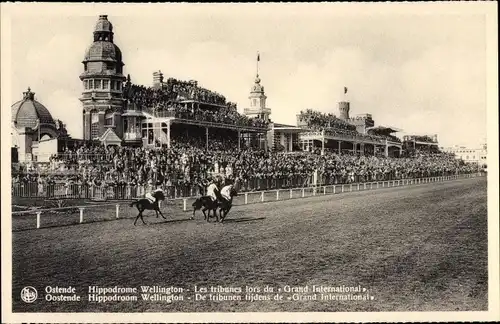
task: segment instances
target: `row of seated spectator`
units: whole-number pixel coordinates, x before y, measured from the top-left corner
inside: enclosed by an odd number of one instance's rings
[[[339,130],[356,132],[356,127],[348,123],[343,120],[338,118],[333,114],[327,114],[312,110],[313,109],[308,109],[304,111],[301,111],[298,117],[299,121],[304,122],[310,127],[333,128]]]
[[[199,89],[188,82],[183,82],[177,81],[170,83],[170,78],[165,87],[156,89],[137,85],[127,84],[124,89],[124,94],[125,98],[142,109],[158,116],[171,116],[181,118],[242,126],[266,128],[269,123],[259,118],[250,118],[237,112],[237,105],[229,101],[228,103],[224,97],[219,98],[217,93],[201,88],[200,92],[205,94],[201,98],[189,96],[180,96],[176,89],[184,89],[189,84],[190,89],[197,93],[194,89]],[[207,98],[217,98],[207,102],[219,105],[218,106],[202,105],[189,105],[180,101],[187,99],[199,100],[205,103],[208,101],[202,99]]]

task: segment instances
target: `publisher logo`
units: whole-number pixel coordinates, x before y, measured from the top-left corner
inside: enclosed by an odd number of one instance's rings
[[[34,287],[28,286],[26,287],[24,287],[21,291],[21,299],[26,303],[33,303],[37,298],[37,291]]]

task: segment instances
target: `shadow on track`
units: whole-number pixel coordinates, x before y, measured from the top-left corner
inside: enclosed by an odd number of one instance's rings
[[[247,217],[243,217],[245,218],[234,218],[225,220],[224,223],[234,223],[247,222],[258,221],[266,219],[265,217],[253,218]]]

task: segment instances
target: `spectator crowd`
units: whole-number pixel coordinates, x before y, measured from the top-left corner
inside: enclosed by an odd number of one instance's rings
[[[238,113],[236,104],[231,102],[226,102],[226,98],[218,93],[197,86],[196,82],[186,82],[170,78],[159,88],[153,88],[136,85],[131,84],[129,79],[124,88],[124,97],[131,103],[136,105],[145,111],[149,112],[157,116],[169,116],[186,119],[222,123],[241,126],[266,128],[268,123],[260,118],[250,118],[242,114]],[[182,103],[183,100],[193,100],[202,104],[201,105]]]
[[[100,145],[84,146],[72,150],[68,150],[52,158],[49,166],[44,170],[34,168],[17,166],[13,171],[13,183],[64,183],[85,185],[99,187],[136,186],[176,188],[179,196],[184,195],[199,194],[199,187],[210,177],[217,176],[223,179],[233,179],[239,176],[243,181],[243,190],[253,190],[298,187],[311,184],[315,173],[318,180],[317,184],[335,184],[370,181],[436,176],[475,172],[477,168],[457,160],[452,155],[440,153],[417,152],[413,157],[397,158],[328,153],[323,155],[300,152],[294,153],[268,152],[250,149],[238,150],[235,142],[218,138],[211,139],[210,149],[206,150],[203,139],[191,137],[180,137],[172,142],[171,148],[154,149],[123,147],[105,147]]]

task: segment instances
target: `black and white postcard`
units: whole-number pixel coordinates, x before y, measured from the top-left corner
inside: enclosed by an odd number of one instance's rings
[[[345,3],[147,4],[6,3],[1,5],[2,201],[2,323],[124,322],[318,322],[471,321],[499,320],[498,87],[498,27],[496,2]]]

